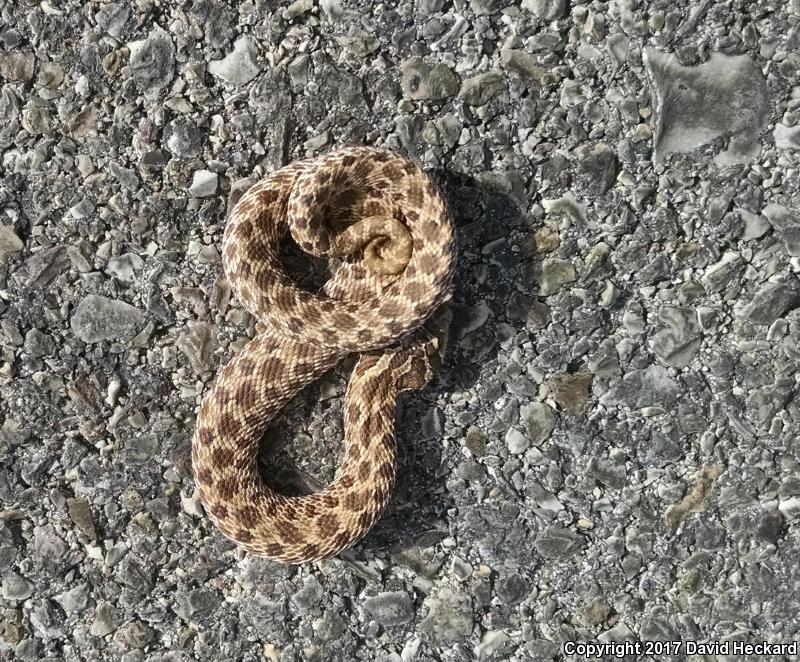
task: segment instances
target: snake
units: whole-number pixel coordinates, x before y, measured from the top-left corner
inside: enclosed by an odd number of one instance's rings
[[[255,334],[221,370],[199,406],[192,441],[192,464],[196,490],[209,518],[223,534],[247,552],[283,563],[296,564],[322,560],[349,548],[369,531],[387,506],[396,476],[395,410],[399,393],[423,388],[440,365],[446,339],[448,301],[452,294],[456,246],[453,219],[442,193],[429,174],[409,158],[381,147],[353,146],[292,162],[266,175],[246,191],[230,210],[222,239],[222,267],[233,295],[257,321]],[[354,353],[358,356],[348,380],[343,405],[344,451],[332,481],[317,493],[288,496],[275,491],[262,479],[258,460],[261,441],[286,404],[310,384]],[[281,258],[290,244],[314,258],[328,259],[330,278],[314,292],[295,281]]]

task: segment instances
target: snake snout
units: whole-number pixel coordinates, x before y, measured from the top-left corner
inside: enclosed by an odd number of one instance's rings
[[[448,344],[449,328],[452,318],[452,311],[446,303],[434,315],[416,334],[410,349],[410,357],[407,372],[402,381],[402,390],[418,390],[423,388],[432,378],[442,365]]]
[[[429,349],[429,359],[432,363],[435,370],[438,370],[443,362],[448,346],[450,326],[453,318],[453,312],[449,303],[444,303],[425,324],[424,327],[432,339],[432,343]]]

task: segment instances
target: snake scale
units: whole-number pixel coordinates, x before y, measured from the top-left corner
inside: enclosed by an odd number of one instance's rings
[[[352,545],[373,526],[388,502],[397,469],[394,424],[396,398],[400,392],[425,386],[440,351],[439,338],[422,326],[451,295],[455,249],[453,222],[439,188],[413,161],[385,149],[353,146],[282,167],[254,184],[232,208],[223,237],[223,266],[235,297],[261,323],[255,336],[224,367],[200,406],[192,443],[192,460],[196,485],[208,515],[223,533],[249,552],[289,564],[324,559]],[[344,403],[345,454],[332,483],[315,494],[288,497],[271,490],[260,477],[257,458],[262,435],[288,401],[351,353],[360,354],[349,380]],[[291,279],[279,258],[279,249],[289,236],[304,251],[316,257],[340,258],[341,262],[319,292],[306,291]]]

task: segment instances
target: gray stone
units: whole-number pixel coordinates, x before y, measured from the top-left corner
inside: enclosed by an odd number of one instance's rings
[[[499,11],[504,7],[511,4],[511,0],[470,0],[470,5],[474,13],[479,16],[490,15]]]
[[[89,595],[89,587],[87,583],[82,583],[55,596],[55,599],[61,606],[67,614],[79,613],[88,607]]]
[[[441,11],[445,0],[419,0],[417,4],[418,10],[421,14],[425,16]]]
[[[34,75],[35,58],[33,53],[28,51],[21,52],[0,53],[0,76],[8,80],[15,81],[30,81]]]
[[[550,21],[559,19],[565,16],[567,4],[567,0],[522,0],[522,8],[531,12],[538,17]]]
[[[139,164],[145,168],[156,169],[165,165],[169,160],[169,155],[165,152],[161,150],[151,150],[143,152]]]
[[[243,628],[255,631],[261,628],[268,627],[278,638],[287,616],[287,600],[282,594],[279,600],[271,601],[256,593],[252,598],[241,603],[238,610],[238,618]]]
[[[153,641],[156,635],[155,630],[140,621],[136,620],[121,627],[114,636],[114,641],[126,648],[140,649]]]
[[[287,66],[287,71],[291,79],[293,85],[304,85],[308,79],[308,71],[310,60],[307,54],[301,54],[294,58]]]
[[[662,161],[667,154],[692,152],[725,135],[731,135],[727,149],[721,150],[714,159],[720,165],[749,164],[756,158],[760,150],[759,136],[770,116],[766,82],[760,69],[749,55],[732,56],[714,52],[706,63],[693,67],[680,65],[675,55],[668,55],[648,47],[644,52],[644,60],[656,100],[653,129],[655,142],[654,161]]]
[[[785,246],[787,253],[791,256],[800,256],[800,210],[792,209],[780,204],[772,203],[766,206],[762,212],[776,232]]]
[[[745,210],[739,210],[740,217],[744,220],[745,224],[744,232],[741,240],[748,241],[762,237],[770,230],[771,226],[768,220],[763,216],[759,214],[754,214]]]
[[[800,516],[800,498],[796,497],[792,497],[787,499],[781,499],[778,504],[778,509],[785,520],[790,521],[796,517]]]
[[[463,81],[459,93],[459,97],[469,104],[477,106],[485,105],[496,96],[503,93],[506,89],[507,85],[502,72],[492,70],[468,78]]]
[[[583,548],[585,540],[571,530],[556,525],[552,525],[545,528],[537,537],[534,544],[536,549],[543,558],[550,559],[565,559],[572,556]]]
[[[4,341],[11,346],[20,346],[24,343],[24,339],[17,325],[13,322],[9,320],[0,320],[0,328],[5,336]]]
[[[88,197],[84,197],[77,203],[71,207],[70,206],[69,212],[73,219],[79,220],[91,217],[96,208],[93,202]]]
[[[220,257],[219,252],[215,244],[208,244],[202,246],[197,256],[198,262],[202,264],[212,264],[220,261]]]
[[[70,560],[67,558],[68,546],[65,542],[55,531],[51,525],[36,526],[34,530],[33,551],[49,569],[59,570]]]
[[[439,135],[446,145],[453,147],[457,144],[461,136],[464,126],[457,116],[451,113],[443,115],[436,123]]]
[[[199,374],[207,371],[214,366],[213,353],[217,346],[215,336],[216,328],[205,322],[193,322],[186,331],[179,336],[176,345],[188,358],[193,370]]]
[[[24,347],[26,352],[33,357],[41,357],[50,355],[53,351],[55,343],[51,336],[42,332],[37,329],[30,329],[25,336]]]
[[[454,96],[458,90],[458,78],[448,66],[439,62],[431,62],[418,57],[412,57],[404,62],[401,66],[401,86],[405,95],[411,99],[433,101],[442,100]]]
[[[469,596],[462,593],[457,593],[448,588],[441,588],[439,591],[428,596],[423,603],[423,608],[427,608],[427,614],[419,625],[419,630],[434,646],[445,646],[466,638],[472,633],[473,624],[471,602]]]
[[[133,337],[141,325],[144,319],[144,315],[139,309],[124,302],[96,295],[88,295],[78,304],[71,318],[71,327],[76,336],[86,343],[94,343],[99,341]]]
[[[617,172],[617,159],[615,154],[607,144],[599,143],[590,150],[585,150],[580,153],[577,182],[591,195],[600,195],[608,191],[615,184]]]
[[[469,482],[480,483],[486,478],[487,472],[483,465],[471,459],[467,459],[460,462],[455,472],[458,477]]]
[[[133,283],[137,273],[144,267],[144,260],[138,255],[134,253],[127,253],[110,258],[106,266],[106,270],[121,281],[127,283]]]
[[[550,378],[549,383],[555,401],[565,411],[576,415],[581,412],[587,402],[593,377],[590,373],[584,372],[574,373],[557,373]]]
[[[115,576],[122,584],[138,593],[146,593],[152,588],[153,584],[152,569],[146,569],[129,554],[118,564]]]
[[[539,445],[549,438],[555,426],[556,421],[554,411],[549,405],[539,402],[525,403],[520,408],[520,419],[528,436],[534,444]]]
[[[120,623],[120,617],[118,609],[109,602],[103,602],[97,605],[95,612],[95,617],[90,627],[90,635],[97,637],[102,637],[107,635],[116,630]]]
[[[37,288],[43,288],[69,267],[69,259],[64,246],[53,246],[28,257],[14,274],[14,278],[22,287]]]
[[[487,440],[486,434],[481,430],[474,426],[470,426],[467,430],[465,437],[465,445],[475,456],[481,456],[485,451]]]
[[[290,598],[291,602],[300,613],[309,613],[316,609],[323,597],[323,587],[315,576],[310,576],[305,578],[303,586],[292,594]]]
[[[708,217],[711,222],[717,224],[722,220],[725,214],[729,209],[734,196],[735,191],[731,189],[724,191],[719,195],[716,195],[711,198],[708,203]]]
[[[558,292],[563,285],[575,281],[577,276],[575,268],[570,261],[557,258],[550,258],[544,260],[540,267],[536,271],[536,277],[539,283],[539,294],[542,296],[549,296]]]
[[[257,61],[258,53],[256,45],[250,37],[244,36],[235,41],[233,50],[224,59],[211,61],[208,66],[209,73],[231,85],[238,86],[244,85],[251,81],[262,71]]]
[[[81,273],[86,273],[94,270],[94,266],[92,262],[89,261],[79,245],[74,244],[67,247],[67,253],[71,266]]]
[[[139,178],[136,172],[132,169],[124,168],[115,162],[112,161],[109,165],[109,169],[111,173],[124,187],[130,191],[135,192],[139,189]]]
[[[601,403],[607,406],[623,404],[631,408],[637,408],[651,406],[669,407],[675,403],[682,391],[681,386],[669,374],[666,368],[654,364],[642,370],[638,370],[627,373],[621,382],[611,389],[600,398]]]
[[[146,434],[142,435],[133,435],[126,439],[124,450],[124,458],[126,463],[136,465],[140,465],[149,461],[158,449],[159,443],[159,439],[157,435],[153,434]]]
[[[797,285],[793,283],[767,283],[755,293],[751,302],[744,308],[743,313],[744,318],[758,325],[769,325],[782,316],[788,311],[800,305],[800,296]]]
[[[800,125],[791,127],[785,125],[777,122],[774,129],[773,134],[775,145],[778,149],[790,151],[800,151]]]
[[[539,31],[531,37],[528,43],[531,49],[535,51],[540,51],[555,52],[563,50],[565,42],[560,33],[554,30],[547,31]]]
[[[92,540],[96,539],[96,532],[91,512],[90,504],[86,498],[80,497],[67,499],[67,505],[69,517],[80,531]]]
[[[513,292],[506,306],[506,315],[510,320],[523,323],[532,328],[542,328],[546,326],[550,318],[550,312],[547,305],[537,301],[532,297],[523,294],[517,291]]]
[[[174,155],[187,158],[196,157],[200,154],[207,139],[207,135],[205,130],[197,126],[191,119],[184,117],[179,117],[171,122],[166,132],[167,138],[167,147]]]
[[[403,591],[394,591],[382,593],[364,600],[364,607],[377,621],[386,626],[400,625],[411,621],[414,617],[413,603],[409,594]]]
[[[510,428],[506,434],[505,438],[505,442],[509,450],[513,454],[520,454],[525,452],[531,445],[531,440],[521,432],[515,428]]]
[[[193,176],[193,180],[189,190],[195,197],[209,197],[216,194],[218,187],[219,179],[216,173],[206,170],[199,170],[194,172]]]
[[[53,601],[45,599],[34,607],[30,613],[30,622],[36,635],[47,641],[60,638],[65,635],[65,624],[62,618],[59,610]]]
[[[13,27],[6,29],[4,25],[4,29],[0,33],[0,45],[6,50],[10,50],[19,46],[22,42],[22,36],[19,30]]]
[[[462,338],[467,336],[484,327],[491,314],[491,309],[485,301],[481,301],[477,306],[470,308],[461,308],[457,309],[454,317],[454,331],[457,338]]]
[[[607,601],[602,597],[595,597],[584,607],[580,610],[580,619],[588,626],[593,626],[603,623],[609,616],[611,609]]]
[[[488,662],[494,660],[504,660],[509,659],[509,655],[518,645],[509,635],[502,631],[490,630],[484,633],[479,644],[475,648],[476,657],[479,662]]]
[[[697,314],[694,309],[671,306],[662,306],[660,313],[660,320],[667,328],[660,331],[654,335],[652,342],[653,351],[665,364],[678,368],[683,368],[687,367],[698,350],[702,341],[702,335],[698,323]]]
[[[421,417],[420,424],[420,430],[423,438],[438,438],[442,432],[442,413],[437,407],[432,407]]]
[[[314,621],[313,626],[320,639],[325,642],[331,642],[340,638],[347,628],[347,623],[340,615],[327,611],[321,618]]]
[[[730,283],[736,280],[741,273],[744,267],[744,261],[740,253],[730,252],[724,254],[720,261],[708,267],[703,277],[703,285],[708,292],[715,292],[723,290]]]
[[[613,464],[609,462],[593,458],[590,462],[589,466],[587,470],[590,475],[603,484],[616,489],[622,488],[626,483],[626,468],[624,464]]]
[[[39,652],[40,640],[34,637],[30,637],[19,642],[14,651],[18,659],[27,662],[34,662],[41,659]]]
[[[289,21],[308,12],[313,8],[313,4],[312,0],[294,0],[282,13],[283,18]]]
[[[230,27],[234,17],[233,12],[222,3],[215,0],[197,0],[192,4],[191,12],[203,27],[206,42],[214,48],[220,48],[226,45],[229,41],[233,32]]]
[[[796,496],[800,496],[800,474],[794,474],[786,477],[783,481],[778,491],[778,495],[781,497]]]
[[[1,592],[4,599],[11,601],[21,601],[31,596],[33,592],[33,584],[27,580],[21,575],[15,572],[12,572],[3,576],[1,587]]]
[[[21,251],[24,245],[22,241],[17,235],[13,227],[13,226],[0,225],[0,263],[4,261],[8,255]]]
[[[642,641],[673,641],[680,638],[676,629],[671,620],[663,608],[655,608],[649,615],[642,619],[639,635]]]
[[[97,108],[94,104],[90,104],[82,110],[71,117],[68,123],[68,128],[70,135],[74,138],[85,138],[96,125],[97,117],[98,113]],[[94,170],[94,164],[84,155],[79,156],[79,171],[84,177],[88,177]]]
[[[557,77],[546,67],[542,66],[536,56],[530,54],[523,50],[519,49],[504,48],[501,52],[501,58],[504,65],[520,77],[525,80],[533,82],[541,86],[555,81]]]
[[[538,388],[530,379],[523,375],[519,375],[511,380],[506,387],[509,393],[516,395],[532,397],[536,395]]]
[[[497,584],[496,591],[498,595],[505,603],[513,606],[521,603],[530,591],[530,586],[527,580],[517,573],[513,573],[501,578]]]
[[[150,32],[145,40],[137,41],[129,43],[130,55],[130,65],[133,77],[141,91],[150,96],[156,95],[169,85],[174,76],[175,58],[175,49],[170,34],[160,27]]]
[[[129,3],[125,2],[111,2],[102,6],[95,16],[98,27],[105,32],[115,38],[119,38],[125,35],[130,28],[131,16],[131,7]]]
[[[175,612],[182,618],[187,621],[202,621],[211,618],[222,602],[222,596],[217,592],[202,588],[198,588],[187,593],[180,593],[176,595],[176,601]]]

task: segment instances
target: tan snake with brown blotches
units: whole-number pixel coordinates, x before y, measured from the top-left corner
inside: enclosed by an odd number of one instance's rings
[[[192,446],[193,469],[199,494],[208,514],[223,533],[250,552],[283,562],[298,563],[325,558],[353,544],[371,528],[387,504],[396,473],[394,422],[397,393],[423,387],[430,377],[432,363],[441,351],[440,338],[421,327],[450,296],[455,252],[453,223],[443,197],[431,179],[413,161],[381,148],[353,147],[294,163],[271,173],[249,189],[232,209],[223,238],[223,264],[234,294],[264,327],[224,368],[200,406]],[[304,388],[353,352],[361,354],[349,380],[344,405],[345,453],[332,483],[318,493],[290,498],[271,490],[260,477],[257,460],[261,437],[283,406]],[[306,292],[290,279],[279,259],[279,248],[288,235],[305,251],[315,256],[342,258],[341,263],[319,293]]]

